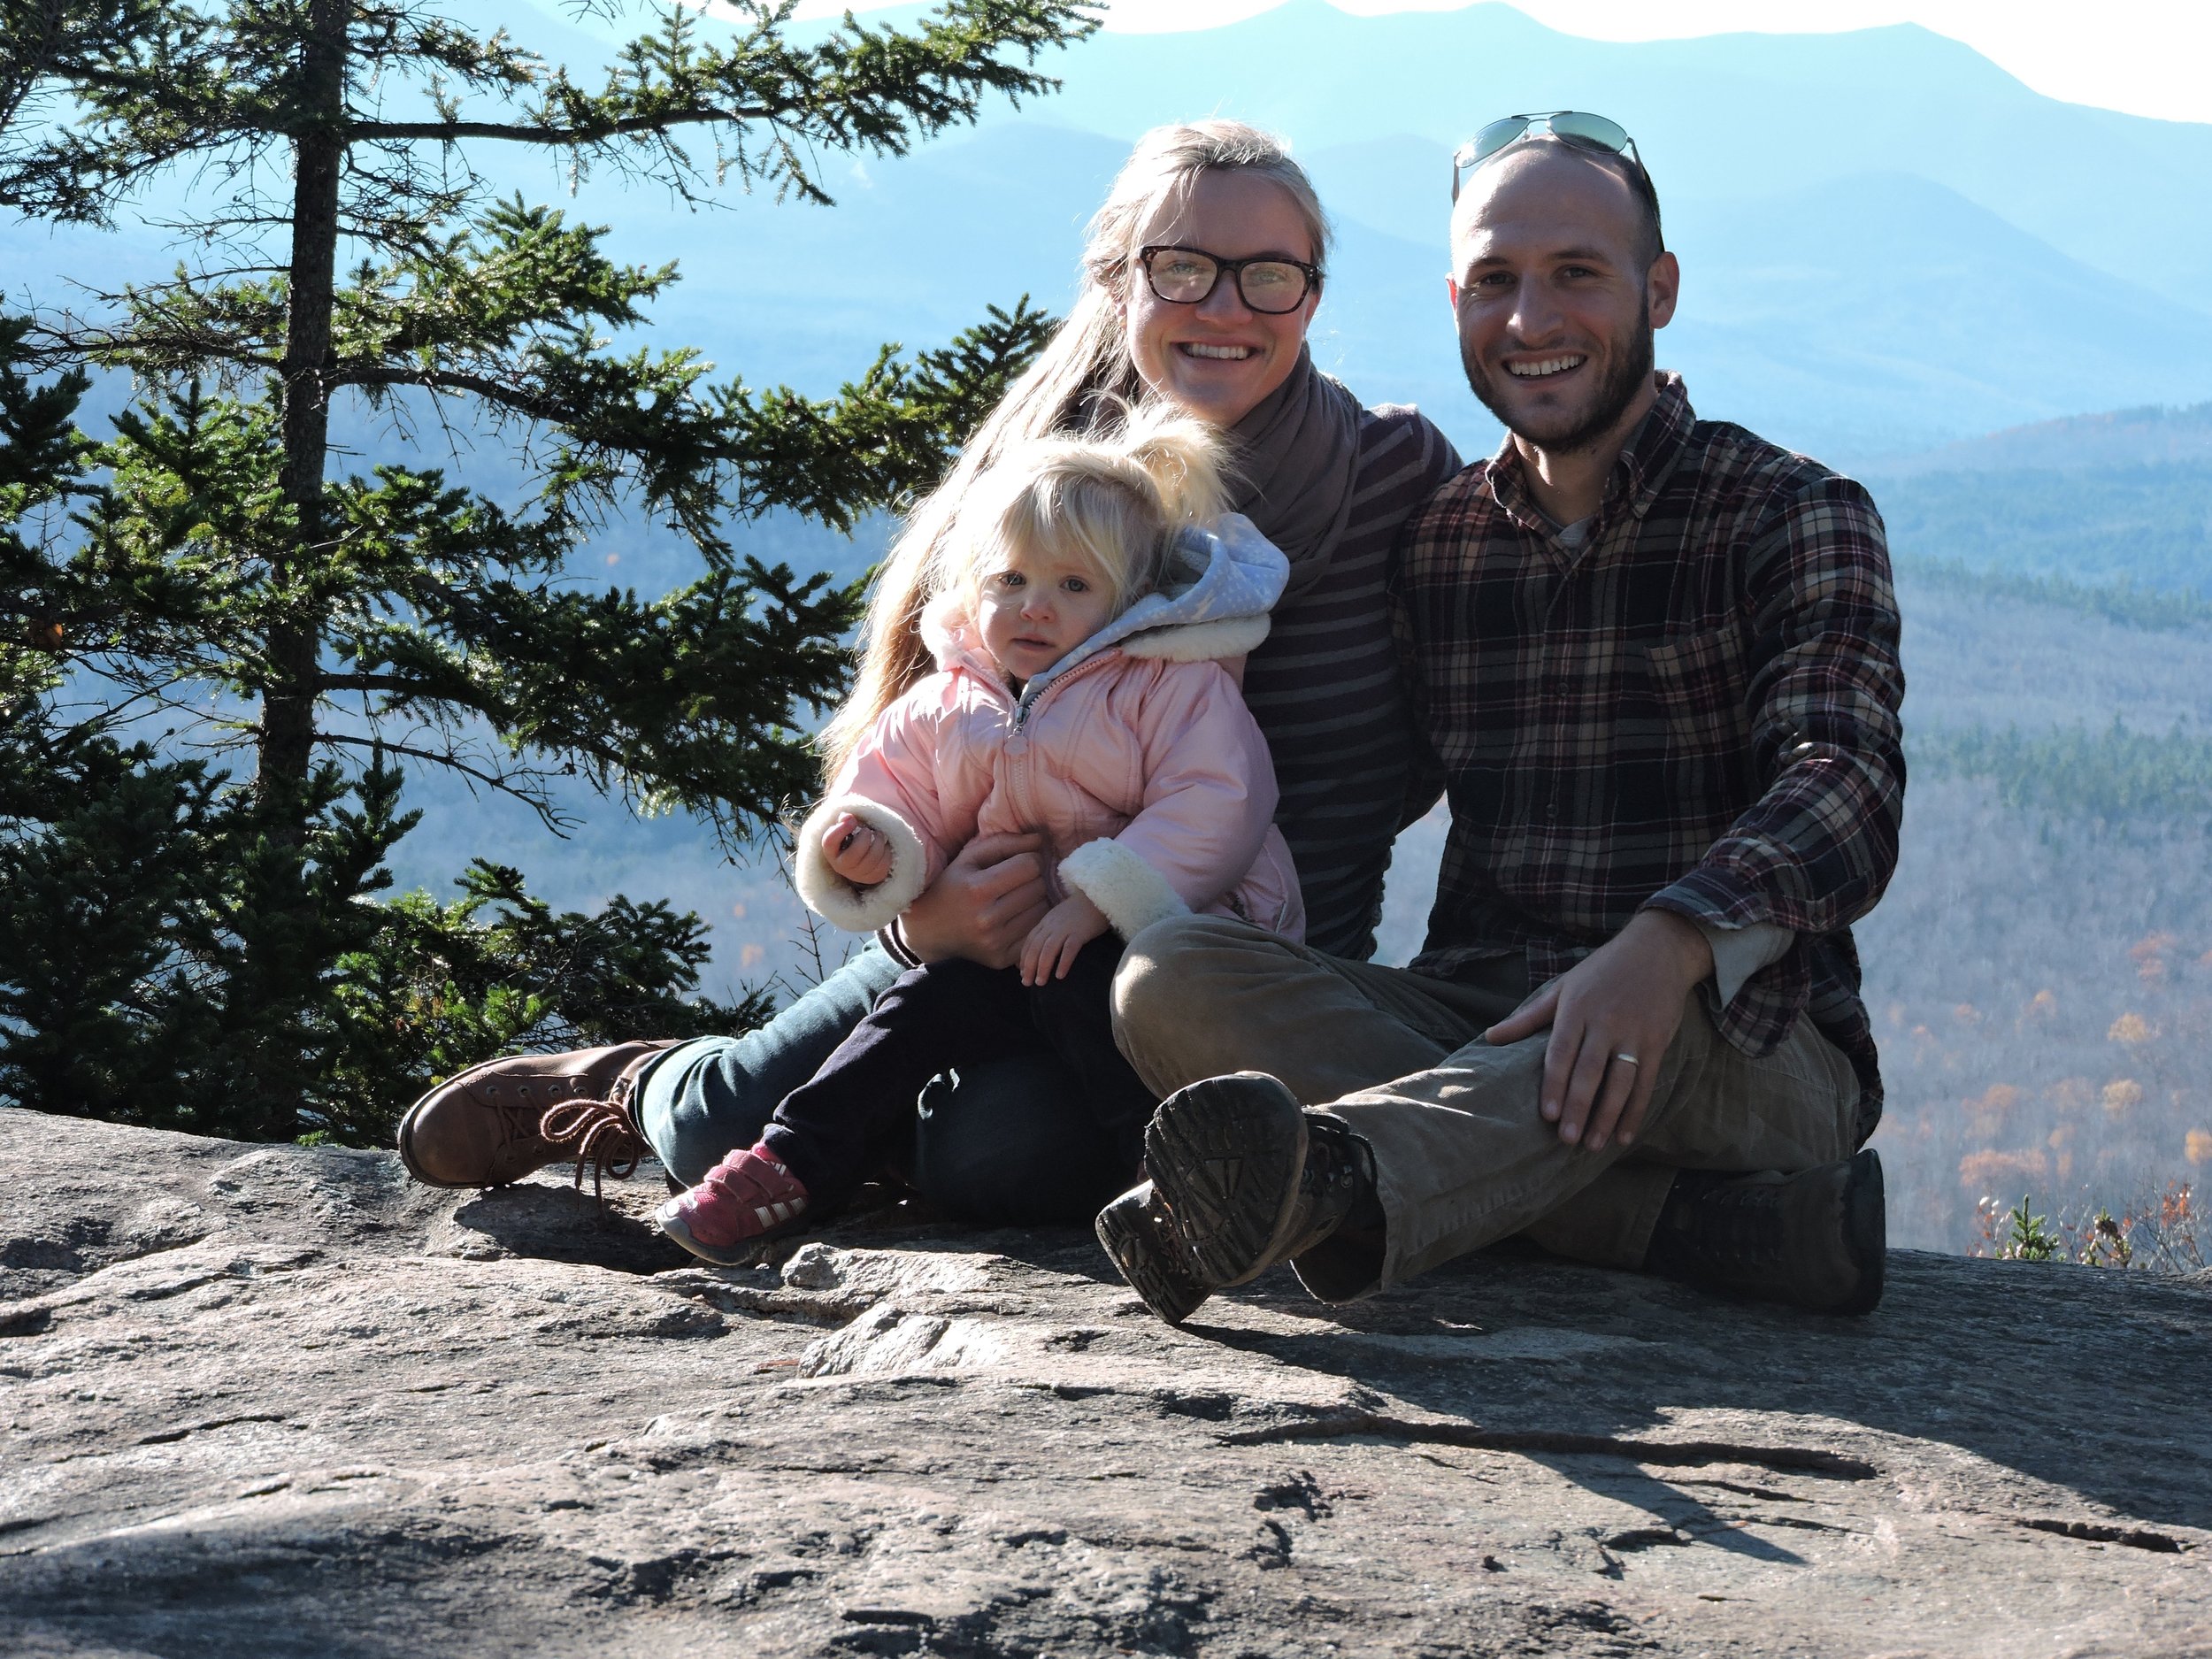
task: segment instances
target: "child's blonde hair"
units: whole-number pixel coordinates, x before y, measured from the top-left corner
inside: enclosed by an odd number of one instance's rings
[[[833,778],[879,713],[931,670],[930,654],[919,637],[919,618],[927,602],[946,589],[953,521],[979,478],[997,467],[1009,449],[1094,420],[1099,396],[1135,398],[1144,391],[1130,361],[1122,312],[1141,234],[1163,203],[1186,196],[1209,173],[1227,172],[1263,179],[1280,188],[1306,227],[1314,264],[1326,264],[1331,230],[1311,183],[1280,139],[1240,121],[1211,119],[1156,127],[1141,137],[1091,224],[1080,265],[1078,296],[1054,336],[973,434],[944,483],[915,506],[880,570],[864,623],[854,695],[821,733],[827,776]]]
[[[1043,551],[1087,565],[1110,598],[1112,616],[1159,585],[1172,542],[1185,526],[1213,520],[1225,508],[1223,441],[1215,428],[1190,417],[1157,410],[1130,418],[1118,436],[1103,440],[1039,440],[1014,446],[977,483],[976,491],[955,519],[951,547],[964,566],[957,576],[972,601],[988,574],[1018,553]]]
[[[1116,434],[1100,439],[1039,439],[1008,445],[992,467],[976,478],[945,528],[938,564],[942,592],[964,588],[972,601],[985,575],[1016,550],[1042,549],[1079,558],[1090,566],[1112,596],[1114,615],[1160,583],[1172,542],[1187,525],[1209,523],[1225,511],[1228,495],[1226,442],[1217,427],[1162,404],[1129,413]],[[920,677],[895,672],[885,657],[905,643],[871,628],[864,642],[862,671],[854,693],[824,732],[832,777],[879,717]]]

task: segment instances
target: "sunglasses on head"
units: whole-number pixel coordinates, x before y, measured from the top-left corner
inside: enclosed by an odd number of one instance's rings
[[[1640,172],[1644,167],[1632,139],[1621,125],[1601,116],[1574,110],[1511,115],[1488,123],[1454,153],[1453,160],[1452,200],[1456,203],[1463,175],[1517,142],[1534,136],[1548,135],[1574,147],[1626,157]]]

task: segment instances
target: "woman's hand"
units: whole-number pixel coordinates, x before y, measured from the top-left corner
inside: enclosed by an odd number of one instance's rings
[[[894,855],[887,837],[848,811],[841,813],[824,831],[822,848],[826,861],[838,875],[859,887],[872,887],[891,874]]]
[[[1075,893],[1051,909],[1024,940],[1020,953],[1021,982],[1025,986],[1040,987],[1054,978],[1065,979],[1083,947],[1106,932],[1110,925],[1104,914],[1087,897]]]
[[[1024,940],[1047,913],[1045,838],[1037,833],[979,835],[962,849],[927,890],[900,918],[900,933],[908,949],[924,964],[961,957],[995,969],[1016,964]]]

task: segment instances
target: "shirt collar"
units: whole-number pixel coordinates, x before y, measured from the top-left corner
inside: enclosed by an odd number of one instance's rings
[[[1681,375],[1670,371],[1657,373],[1658,391],[1655,401],[1627,440],[1608,479],[1597,516],[1601,526],[1612,519],[1624,502],[1637,518],[1646,515],[1685,452],[1695,419]],[[1550,540],[1557,529],[1537,505],[1526,485],[1525,470],[1509,433],[1489,464],[1489,481],[1496,503],[1515,523]]]

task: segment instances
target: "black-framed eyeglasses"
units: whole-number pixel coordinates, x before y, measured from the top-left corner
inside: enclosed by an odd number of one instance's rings
[[[1244,304],[1256,313],[1281,314],[1295,311],[1320,284],[1323,273],[1316,265],[1272,255],[1232,261],[1200,250],[1168,245],[1147,245],[1136,254],[1152,292],[1164,302],[1196,305],[1210,296],[1224,274],[1233,278]]]
[[[1633,141],[1624,127],[1607,118],[1584,111],[1558,111],[1511,115],[1488,123],[1455,152],[1453,158],[1452,202],[1456,203],[1463,173],[1526,138],[1548,134],[1574,147],[1621,156],[1632,162],[1640,174],[1646,170]]]

